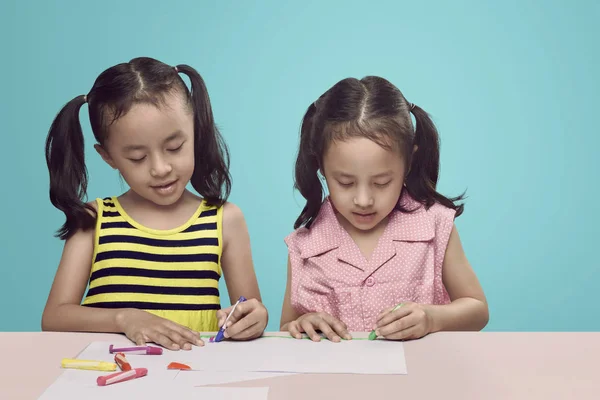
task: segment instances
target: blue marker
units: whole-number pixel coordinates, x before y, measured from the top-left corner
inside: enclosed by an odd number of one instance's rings
[[[228,315],[225,322],[219,330],[217,334],[214,339],[214,342],[219,342],[223,340],[224,338],[224,333],[228,323],[229,319],[233,313],[240,302],[243,302],[247,300],[242,295],[234,305],[232,309]]]

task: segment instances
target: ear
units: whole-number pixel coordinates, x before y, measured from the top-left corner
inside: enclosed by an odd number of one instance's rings
[[[116,169],[118,169],[117,168],[113,160],[109,154],[101,145],[95,143],[94,147],[97,152],[101,157],[111,168]]]

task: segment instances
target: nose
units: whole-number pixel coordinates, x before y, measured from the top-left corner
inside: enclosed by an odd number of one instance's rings
[[[373,205],[373,199],[372,194],[370,190],[366,188],[359,188],[354,198],[354,205],[355,205],[361,208],[367,208]]]
[[[150,172],[151,176],[157,178],[166,176],[172,171],[172,167],[170,163],[160,156],[155,156],[152,161]]]

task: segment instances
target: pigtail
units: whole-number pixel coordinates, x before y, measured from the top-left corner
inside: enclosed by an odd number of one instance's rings
[[[320,167],[319,151],[313,148],[313,138],[314,132],[320,132],[317,126],[317,108],[313,102],[309,107],[303,119],[301,127],[300,144],[295,166],[295,187],[307,201],[305,206],[294,224],[294,230],[304,225],[309,229],[320,210],[323,200],[323,189],[318,176],[318,171]]]
[[[212,205],[221,206],[227,199],[231,190],[231,177],[229,171],[229,152],[227,146],[215,125],[209,96],[203,79],[195,69],[187,65],[177,65],[176,71],[187,75],[191,83],[191,97],[194,115],[195,157],[195,165],[191,183],[195,190]]]
[[[56,236],[63,240],[67,239],[79,229],[87,230],[95,226],[95,209],[84,203],[82,199],[86,197],[88,178],[84,157],[84,139],[82,129],[79,120],[79,110],[86,100],[84,95],[75,98],[66,104],[58,114],[54,120],[49,131],[46,142],[46,160],[50,177],[50,199],[53,205],[64,213],[67,220],[57,232]]]
[[[431,207],[436,201],[447,207],[455,210],[458,217],[463,211],[464,207],[463,203],[455,206],[454,202],[464,199],[464,194],[455,198],[447,198],[436,191],[439,174],[440,144],[437,130],[433,122],[427,113],[422,109],[415,105],[411,105],[411,109],[416,121],[416,126],[414,144],[418,146],[417,150],[414,154],[410,166],[410,170],[405,182],[406,188],[413,198],[418,201],[425,204],[427,208]]]

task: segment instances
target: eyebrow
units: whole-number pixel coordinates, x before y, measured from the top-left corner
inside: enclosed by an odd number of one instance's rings
[[[179,130],[177,130],[167,137],[164,141],[164,143],[166,143],[176,139],[182,136],[184,134]],[[138,150],[142,150],[146,149],[146,146],[140,145],[129,145],[124,147],[124,152],[129,152]]]
[[[383,172],[373,176],[372,178],[379,178],[391,176],[394,173],[390,170]],[[334,174],[341,178],[355,178],[355,176],[347,173],[341,172],[336,171]]]

